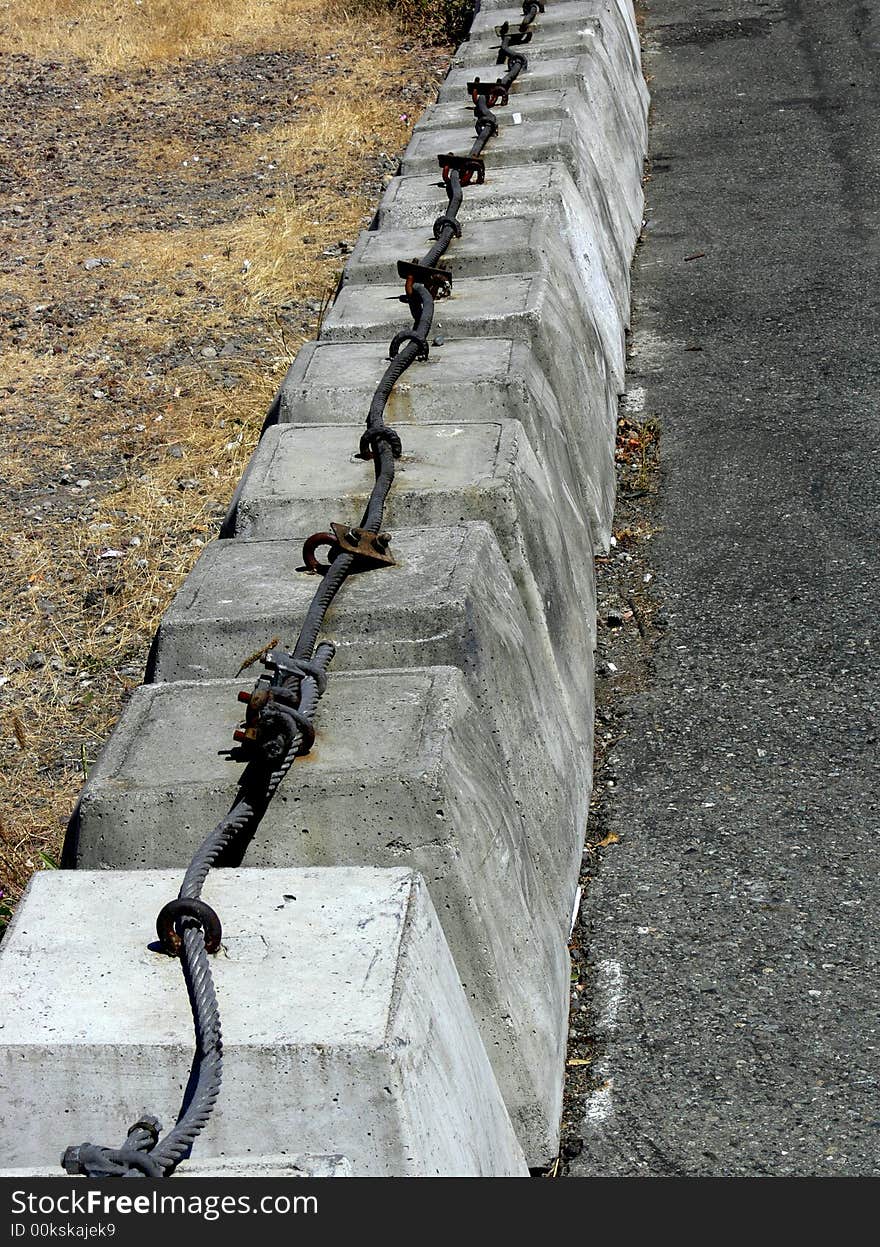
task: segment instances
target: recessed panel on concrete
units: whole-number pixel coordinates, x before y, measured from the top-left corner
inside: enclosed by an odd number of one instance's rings
[[[363,865],[409,867],[424,874],[506,1102],[530,1159],[552,1156],[557,1137],[568,998],[566,942],[545,881],[535,871],[535,853],[490,727],[471,699],[461,672],[450,668],[333,674],[319,708],[317,738],[311,753],[294,764],[247,849],[247,864],[257,867]],[[236,794],[243,764],[227,757],[232,733],[241,716],[237,680],[150,685],[137,690],[90,775],[65,847],[64,862],[88,869],[182,867],[205,834],[228,810]],[[358,1157],[347,1146],[325,1139],[323,1145],[348,1154],[360,1173]]]
[[[202,1169],[230,1172],[225,1157],[335,1151],[349,1158],[357,1176],[526,1175],[526,1167],[425,885],[410,869],[215,870],[203,894],[221,917],[224,942],[211,961],[220,1006],[224,1053],[223,1084],[214,1110],[193,1154]],[[0,1098],[6,1118],[0,1139],[0,1159],[7,1167],[50,1166],[68,1145],[84,1141],[117,1147],[145,1108],[169,1127],[175,1121],[193,1056],[192,1016],[179,962],[153,950],[156,914],[179,887],[179,871],[61,872],[36,874],[0,950]]]

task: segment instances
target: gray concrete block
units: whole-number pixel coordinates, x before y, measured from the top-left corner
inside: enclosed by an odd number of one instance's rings
[[[436,303],[432,332],[433,338],[509,337],[530,343],[557,397],[561,409],[572,414],[581,460],[588,474],[583,483],[581,503],[598,541],[607,536],[613,511],[615,480],[613,459],[617,412],[617,386],[607,361],[602,340],[595,323],[585,323],[579,306],[561,284],[542,274],[525,274],[496,278],[463,278],[455,284],[452,296]],[[400,328],[408,325],[407,310],[397,300],[401,288],[397,285],[344,285],[323,323],[321,337],[328,341],[367,341],[386,345]]]
[[[432,349],[429,359],[409,369],[395,385],[386,408],[386,419],[409,437],[409,424],[444,423],[454,414],[457,424],[467,424],[512,419],[522,424],[544,474],[559,523],[581,553],[573,573],[577,580],[584,557],[591,563],[588,532],[582,519],[581,490],[588,487],[591,471],[577,437],[577,413],[563,411],[528,345],[508,339],[454,339]],[[374,344],[319,342],[305,343],[291,365],[279,391],[276,407],[279,422],[328,424],[349,422],[355,413],[364,414],[388,362]],[[547,549],[541,561],[556,562]]]
[[[611,323],[615,328],[606,337],[610,342],[630,320],[629,296],[631,245],[626,239],[626,225],[612,211],[598,176],[577,186],[564,162],[552,161],[546,164],[528,164],[507,168],[494,168],[484,184],[467,187],[460,218],[466,231],[477,221],[506,221],[523,217],[542,224],[549,237],[555,233],[568,248],[576,274],[590,303],[599,313],[599,323]],[[379,207],[376,220],[380,228],[413,228],[430,231],[434,219],[447,209],[447,197],[441,182],[421,176],[397,176],[390,181]],[[618,317],[601,316],[605,303],[602,289],[609,290]],[[608,360],[619,387],[619,350],[610,350]]]
[[[541,224],[527,217],[509,219],[469,221],[461,239],[455,239],[441,264],[453,272],[453,279],[478,276],[487,277],[538,271],[545,267],[546,242]],[[342,276],[343,284],[390,283],[398,280],[396,261],[422,255],[434,242],[430,223],[414,227],[387,227],[377,230],[364,230],[358,237]],[[571,259],[567,250],[562,253],[571,269]]]
[[[558,3],[549,2],[530,28],[534,37],[525,50],[530,60],[533,54],[541,54],[546,39],[593,29],[619,38],[633,58],[640,58],[640,43],[632,0],[563,0]],[[514,27],[523,19],[522,5],[511,5],[509,0],[481,0],[480,8],[473,18],[465,44],[483,38],[498,44],[499,40],[495,32],[496,27],[506,21]]]
[[[196,1156],[185,1160],[173,1171],[172,1178],[215,1178],[219,1177],[312,1179],[319,1178],[338,1178],[355,1176],[349,1158],[339,1155],[279,1155],[272,1156],[234,1156],[200,1159]],[[0,1178],[22,1179],[35,1178],[60,1178],[66,1181],[89,1181],[85,1176],[71,1178],[57,1163],[50,1167],[37,1164],[16,1168],[0,1168]]]
[[[578,688],[562,680],[543,616],[530,619],[488,524],[472,524],[396,532],[392,548],[398,565],[352,577],[331,607],[321,635],[337,643],[333,670],[454,665],[464,672],[469,693],[493,730],[504,770],[524,817],[538,878],[542,879],[563,933],[570,914],[589,802],[589,724],[592,718],[592,658],[585,648],[588,628],[582,615],[578,634],[557,637],[557,647],[581,656]],[[287,540],[215,542],[208,546],[162,620],[155,651],[155,677],[159,680],[195,680],[234,676],[245,659],[278,636],[292,645],[317,586],[317,577],[300,570],[302,535]]]
[[[558,477],[542,469],[521,426],[512,421],[401,426],[405,449],[386,505],[385,524],[392,534],[419,526],[440,527],[463,521],[482,521],[491,525],[537,634],[546,626],[557,664],[567,686],[580,698],[585,664],[594,644],[594,568],[589,530],[570,492],[570,474]],[[350,454],[358,441],[359,427],[281,425],[268,429],[251,460],[241,485],[234,521],[236,534],[249,539],[284,538],[322,530],[328,522],[359,519],[374,479],[372,465]],[[583,702],[574,701],[577,723],[593,717]]]
[[[340,869],[226,870],[212,872],[204,893],[225,926],[221,951],[212,958],[223,1028],[224,1078],[216,1108],[194,1149],[199,1165],[225,1168],[224,1157],[319,1152],[348,1156],[358,1176],[526,1175],[523,1159],[425,886],[410,870]],[[50,1166],[67,1145],[87,1140],[115,1146],[146,1106],[168,1126],[174,1122],[193,1057],[192,1018],[179,962],[153,950],[155,914],[179,887],[179,871],[62,872],[37,873],[0,948],[0,1099],[5,1120],[0,1135],[0,1156],[7,1167]]]
[[[547,276],[556,292],[558,302],[576,307],[587,332],[599,334],[616,391],[622,389],[625,369],[625,347],[624,330],[629,314],[625,289],[615,288],[606,270],[606,241],[595,226],[590,235],[575,236],[549,228],[547,220],[526,216],[507,219],[470,221],[461,239],[454,240],[442,263],[453,273],[454,287],[462,278],[508,276],[541,273]],[[422,256],[433,243],[430,227],[388,228],[361,232],[343,275],[343,284],[350,285],[399,283],[396,267],[397,259]]]
[[[247,850],[247,863],[255,867],[330,866],[406,866],[424,875],[511,1117],[531,1163],[553,1155],[557,1140],[568,999],[568,956],[556,914],[552,914],[545,881],[537,877],[532,846],[489,726],[476,709],[460,671],[448,668],[335,674],[320,705],[317,740],[310,755],[295,762]],[[85,785],[64,857],[82,868],[181,868],[204,835],[233,803],[242,767],[226,755],[242,707],[235,700],[240,680],[147,685],[136,692]],[[321,1146],[348,1154],[360,1174],[360,1156],[344,1141],[324,1139]],[[298,1139],[297,1148],[316,1146],[309,1140]]]
[[[560,160],[566,164],[579,188],[591,188],[584,196],[601,204],[601,220],[628,249],[632,247],[641,230],[644,201],[642,186],[644,145],[624,124],[611,102],[611,87],[602,92],[600,79],[593,82],[591,96],[576,88],[527,95],[513,107],[497,107],[493,110],[499,129],[484,152],[488,180],[501,168]],[[466,99],[459,104],[441,103],[428,108],[415,128],[401,162],[401,174],[436,175],[438,154],[467,152],[474,139],[473,112]]]
[[[533,37],[530,45],[524,48],[530,66],[545,59],[558,58],[562,55],[574,55],[585,54],[602,43],[603,29],[601,20],[596,15],[563,21],[549,12],[543,15],[541,28],[533,26]],[[490,11],[476,15],[469,38],[460,45],[453,57],[453,64],[472,64],[483,61],[493,62],[501,41],[495,30],[505,19],[517,24],[522,17],[522,9],[505,12]],[[565,8],[588,9],[590,5],[578,5]]]
[[[601,174],[610,194],[616,190],[615,178],[632,187],[629,194],[634,204],[643,205],[641,185],[646,139],[646,129],[637,91],[620,90],[608,70],[604,59],[584,55],[547,62],[551,69],[537,80],[545,85],[539,90],[530,70],[521,78],[530,88],[517,94],[515,81],[508,105],[496,104],[492,110],[500,126],[518,131],[525,122],[551,119],[574,106],[579,122],[587,128]],[[479,66],[454,68],[446,79],[439,102],[425,111],[413,133],[447,129],[474,123],[473,103],[465,85],[475,77],[491,82],[499,77],[499,67],[485,64]],[[486,149],[487,165],[491,163],[492,146]]]
[[[647,145],[647,89],[641,72],[634,73],[630,67],[616,63],[608,57],[600,40],[593,39],[586,49],[574,54],[564,49],[548,55],[530,57],[528,70],[515,79],[510,89],[509,104],[496,106],[496,112],[507,110],[521,112],[531,97],[556,90],[574,88],[598,105],[600,99],[613,116],[620,132],[644,151]],[[468,55],[459,54],[439,90],[437,99],[441,104],[462,105],[468,102],[467,84],[477,78],[490,83],[504,76],[505,67],[497,65],[491,50],[479,48]]]
[[[530,81],[538,83],[547,66],[560,59],[584,56],[592,59],[593,67],[587,70],[586,78],[595,80],[597,67],[612,89],[616,104],[646,148],[649,98],[641,67],[640,45],[632,8],[627,0],[619,4],[578,0],[574,3],[549,5],[533,27],[533,39],[524,49],[529,69],[518,77],[514,93],[531,90]],[[505,5],[482,9],[474,18],[469,39],[461,45],[454,57],[454,67],[467,67],[479,73],[479,66],[491,70],[500,41],[494,29],[505,20],[515,25],[521,18],[521,10]]]
[[[582,80],[589,78],[597,54],[592,46],[589,51],[573,55],[556,54],[548,56],[531,57],[527,72],[520,74],[510,88],[510,108],[519,109],[518,100],[524,101],[533,94],[579,86]],[[468,101],[467,84],[476,77],[490,83],[504,76],[507,67],[497,64],[491,51],[482,44],[478,45],[480,60],[476,63],[471,55],[467,64],[463,63],[464,55],[472,50],[465,41],[454,58],[454,63],[438,90],[438,102],[461,106]]]

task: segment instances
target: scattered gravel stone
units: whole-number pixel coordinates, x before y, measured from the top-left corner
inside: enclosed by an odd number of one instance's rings
[[[25,667],[31,670],[38,670],[43,668],[47,662],[47,658],[46,654],[40,651],[33,651],[25,660]]]

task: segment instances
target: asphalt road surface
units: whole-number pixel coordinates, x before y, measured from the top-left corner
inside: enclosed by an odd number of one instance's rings
[[[657,589],[670,620],[648,689],[626,700],[612,820],[620,841],[608,850],[586,902],[602,1086],[591,1098],[574,1174],[852,1175],[880,1173],[878,718],[877,612],[880,563],[878,275],[880,5],[833,0],[693,5],[652,0],[646,11],[646,65],[654,108],[646,235],[636,262],[631,391],[662,424],[663,474],[653,558]]]

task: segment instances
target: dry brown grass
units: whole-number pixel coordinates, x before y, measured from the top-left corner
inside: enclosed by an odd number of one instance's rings
[[[465,0],[442,0],[437,4],[421,0],[352,0],[344,5],[321,0],[209,0],[197,5],[174,0],[4,0],[0,5],[0,52],[23,52],[32,56],[81,59],[98,72],[199,56],[213,57],[224,47],[247,48],[307,37],[315,52],[338,52],[345,41],[364,37],[365,15],[370,18],[366,37],[393,47],[402,23],[409,29],[440,36],[460,25],[467,7]]]
[[[271,168],[272,198],[243,194],[242,205],[213,224],[157,229],[135,220],[119,225],[86,181],[69,203],[79,212],[70,231],[29,239],[26,265],[3,274],[0,289],[32,305],[49,300],[90,311],[60,339],[57,328],[37,328],[0,357],[0,383],[24,414],[0,461],[3,490],[15,501],[0,608],[0,780],[4,791],[0,821],[0,930],[6,901],[16,898],[32,871],[59,855],[63,831],[82,779],[118,716],[126,690],[137,684],[152,634],[180,581],[210,538],[257,439],[264,413],[295,349],[314,331],[317,305],[335,282],[342,260],[323,251],[355,236],[374,209],[376,158],[399,151],[430,93],[422,48],[410,46],[387,12],[366,23],[327,0],[216,0],[195,8],[184,0],[13,0],[0,6],[0,49],[88,65],[91,83],[80,117],[112,117],[125,88],[107,70],[166,61],[183,57],[228,58],[231,49],[301,49],[312,60],[334,56],[299,92],[289,121],[227,141],[222,162],[243,175]],[[185,140],[161,133],[131,139],[130,166],[195,182],[201,175]],[[37,202],[49,187],[44,174],[12,150],[7,154],[20,202]],[[224,340],[238,335],[248,348],[219,366],[201,357],[199,342]],[[278,305],[299,300],[300,320],[279,327]],[[108,253],[113,263],[87,275],[84,261]],[[44,655],[43,666],[26,665],[33,654]]]
[[[200,55],[212,56],[227,43],[236,47],[264,45],[276,39],[289,40],[298,25],[319,16],[326,22],[329,7],[308,0],[207,0],[200,4],[183,3],[179,0],[8,0],[0,6],[0,50],[42,57],[81,59],[98,72]],[[331,20],[317,36],[332,40],[334,24]]]

